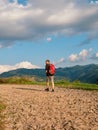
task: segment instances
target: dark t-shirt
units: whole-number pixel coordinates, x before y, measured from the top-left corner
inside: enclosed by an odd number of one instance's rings
[[[49,70],[50,72],[50,65],[48,64],[47,63],[45,67],[46,75],[47,76],[53,76],[55,74],[50,74]]]

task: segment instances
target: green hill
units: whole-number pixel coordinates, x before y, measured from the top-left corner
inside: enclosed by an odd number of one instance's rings
[[[79,80],[81,82],[92,83],[94,84],[98,82],[98,65],[93,64],[89,64],[91,65],[79,66],[79,65],[71,67],[61,68],[57,68],[56,71],[55,77],[57,80],[64,79],[69,79],[67,80],[72,81]],[[43,69],[18,69],[16,70],[15,70],[3,73],[0,76],[0,78],[6,78],[15,76],[17,77],[28,76],[33,77],[37,77],[43,79],[45,79],[45,70]]]

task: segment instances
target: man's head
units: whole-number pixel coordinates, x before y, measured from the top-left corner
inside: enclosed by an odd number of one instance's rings
[[[46,64],[50,64],[50,60],[46,60]]]

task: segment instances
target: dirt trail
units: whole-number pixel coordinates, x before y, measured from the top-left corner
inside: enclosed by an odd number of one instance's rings
[[[43,92],[44,88],[40,86],[24,85],[0,85],[0,94],[1,98],[7,105],[7,107],[4,113],[6,116],[6,130],[98,130],[98,92],[92,91],[88,91],[76,90],[68,89],[56,88],[55,92]]]

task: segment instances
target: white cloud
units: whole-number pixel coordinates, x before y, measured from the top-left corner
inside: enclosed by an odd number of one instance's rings
[[[11,42],[16,43],[13,41],[20,40],[34,40],[38,39],[43,38],[50,35],[57,34],[69,35],[74,34],[74,35],[82,33],[87,33],[88,37],[88,40],[94,40],[94,38],[90,39],[89,38],[89,34],[95,33],[94,34],[98,39],[98,35],[96,35],[98,32],[98,4],[94,4],[94,5],[89,4],[88,0],[40,0],[29,0],[27,5],[23,6],[22,4],[18,4],[17,0],[13,0],[15,1],[11,3],[10,4],[8,0],[0,0],[0,40],[4,40],[3,44],[5,44],[4,47],[6,47],[6,40]]]
[[[79,53],[79,57],[83,59],[81,60],[86,60],[86,59],[88,55],[89,51],[85,49],[84,49]]]
[[[90,48],[89,50],[83,49],[79,54],[80,61],[81,59],[85,61],[86,59],[91,57],[92,53],[92,50],[94,49]]]
[[[58,65],[65,62],[65,58],[62,58],[56,62],[53,63],[56,65]]]
[[[78,53],[80,54],[71,54],[68,59],[70,62],[84,61],[88,59],[92,56],[92,48],[91,48],[87,50],[85,49],[83,49],[83,50]]]
[[[96,54],[96,58],[98,58],[98,51]]]
[[[76,54],[71,54],[68,59],[69,59],[70,62],[74,62],[78,61],[78,55]]]
[[[51,42],[52,40],[51,36],[50,38],[49,36],[47,39],[48,42]]]
[[[27,61],[24,61],[22,62],[12,66],[8,65],[0,65],[0,73],[6,72],[11,70],[15,70],[20,68],[24,68],[31,69],[39,68],[39,67],[35,65],[31,65],[33,64]]]

